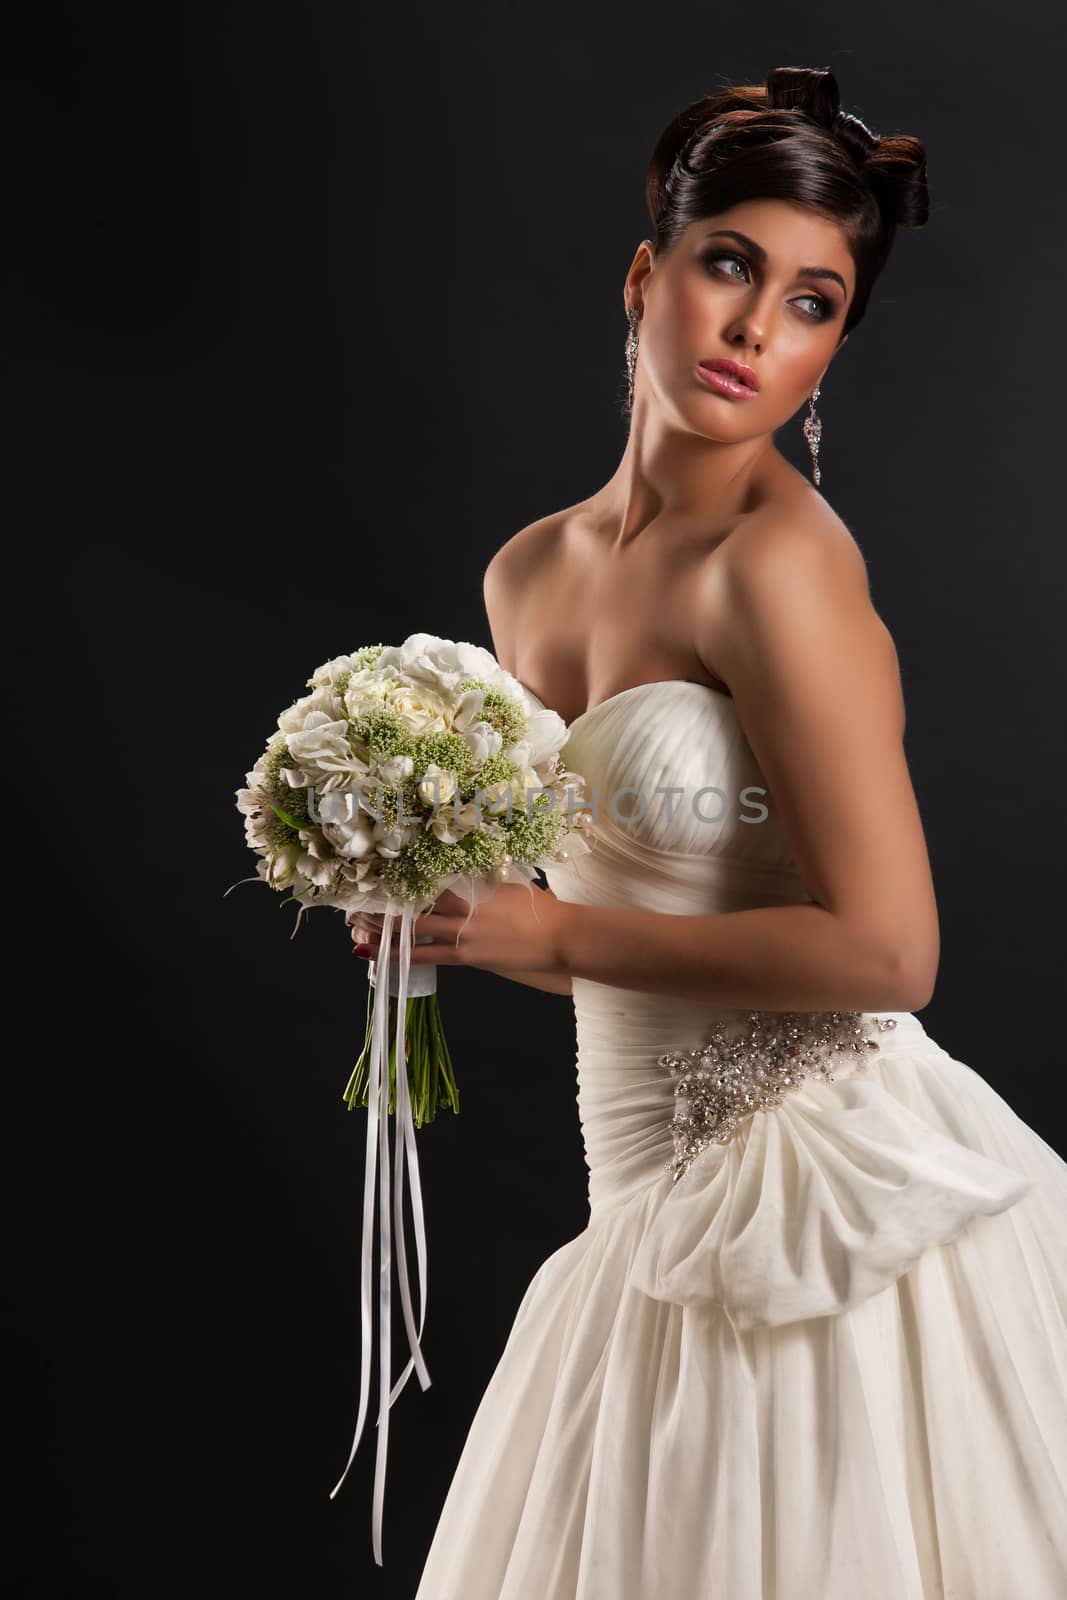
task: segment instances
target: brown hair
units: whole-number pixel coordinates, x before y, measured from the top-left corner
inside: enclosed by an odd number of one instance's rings
[[[840,110],[837,80],[829,68],[780,67],[771,71],[765,85],[729,86],[695,101],[675,117],[658,138],[649,164],[645,193],[657,252],[667,253],[684,230],[694,222],[755,198],[782,198],[809,207],[840,225],[856,266],[856,289],[841,331],[842,338],[861,321],[874,282],[887,262],[898,225],[922,227],[929,213],[925,148],[918,138],[903,133],[880,137],[856,116]]]

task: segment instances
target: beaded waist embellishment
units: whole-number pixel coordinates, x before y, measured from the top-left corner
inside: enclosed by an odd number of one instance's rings
[[[665,1167],[676,1183],[699,1153],[711,1142],[725,1144],[737,1131],[742,1121],[757,1111],[781,1104],[783,1093],[814,1074],[832,1082],[839,1057],[865,1060],[880,1048],[870,1029],[885,1031],[896,1026],[895,1018],[872,1018],[857,1012],[783,1013],[751,1011],[740,1034],[731,1035],[727,1021],[714,1022],[709,1043],[694,1049],[666,1052],[657,1059],[675,1078],[675,1114],[670,1124],[675,1153]]]

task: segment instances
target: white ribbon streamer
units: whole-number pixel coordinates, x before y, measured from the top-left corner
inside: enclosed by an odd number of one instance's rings
[[[329,1497],[333,1500],[343,1484],[357,1452],[368,1410],[370,1367],[373,1340],[371,1292],[375,1171],[380,1157],[379,1208],[380,1236],[379,1291],[379,1403],[372,1532],[375,1562],[382,1567],[382,1532],[389,1411],[415,1368],[424,1392],[432,1383],[420,1347],[427,1300],[427,1260],[425,1223],[407,1071],[405,1031],[409,985],[412,993],[434,993],[436,968],[430,965],[410,976],[415,907],[407,902],[401,912],[396,1032],[396,1126],[394,1132],[394,1161],[393,1210],[401,1300],[411,1357],[391,1393],[389,1389],[391,1373],[391,1251],[389,1202],[390,1170],[388,1143],[388,1029],[391,948],[395,910],[384,911],[379,954],[370,975],[375,992],[372,1026],[362,1232],[361,1283],[362,1346],[359,1412],[347,1466]],[[419,1326],[416,1332],[407,1266],[403,1219],[403,1185],[405,1149],[411,1171],[411,1203],[416,1235],[420,1300]]]
[[[396,1126],[394,1133],[393,1221],[395,1228],[401,1301],[411,1357],[391,1393],[391,1242],[389,1209],[390,1169],[387,1135],[388,1113],[388,998],[393,988],[390,956],[396,912],[389,908],[383,913],[378,960],[370,963],[370,980],[375,989],[370,1062],[361,1256],[361,1308],[362,1346],[359,1412],[347,1465],[329,1497],[333,1500],[343,1484],[357,1452],[368,1411],[370,1365],[373,1342],[371,1288],[373,1245],[374,1179],[379,1162],[380,1263],[379,1268],[379,1404],[372,1533],[375,1562],[382,1567],[382,1533],[389,1411],[415,1369],[424,1392],[432,1384],[420,1346],[427,1301],[427,1255],[425,1222],[407,1070],[405,1029],[407,998],[436,992],[436,964],[412,968],[413,922],[423,908],[406,901],[400,917],[396,1042]],[[420,1299],[419,1327],[416,1331],[407,1267],[403,1219],[403,1180],[405,1151],[411,1171],[410,1197],[416,1236]],[[468,923],[477,903],[495,892],[496,882],[482,883],[472,873],[468,879]],[[534,869],[511,866],[505,876],[525,883],[531,895]]]

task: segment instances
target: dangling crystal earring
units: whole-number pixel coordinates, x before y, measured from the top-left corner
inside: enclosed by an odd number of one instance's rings
[[[629,327],[625,347],[625,355],[627,375],[627,410],[632,412],[634,396],[634,377],[638,346],[637,326],[639,318],[635,307],[631,306],[626,310]]]
[[[817,384],[809,400],[809,413],[803,424],[803,432],[810,450],[813,464],[813,478],[816,486],[820,484],[821,475],[818,459],[819,446],[822,430],[822,422],[815,412],[814,403],[821,391]]]

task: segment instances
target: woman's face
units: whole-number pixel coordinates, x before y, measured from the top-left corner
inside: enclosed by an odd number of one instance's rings
[[[640,308],[639,347],[635,377],[635,412],[643,396],[662,409],[675,426],[713,439],[735,441],[772,433],[805,404],[842,341],[841,333],[855,286],[855,265],[837,225],[794,203],[777,200],[753,200],[690,225],[667,254],[657,261],[647,241],[640,248],[625,282],[626,303]],[[721,357],[751,368],[759,382],[756,394],[736,396],[721,392],[698,374],[699,365]]]

